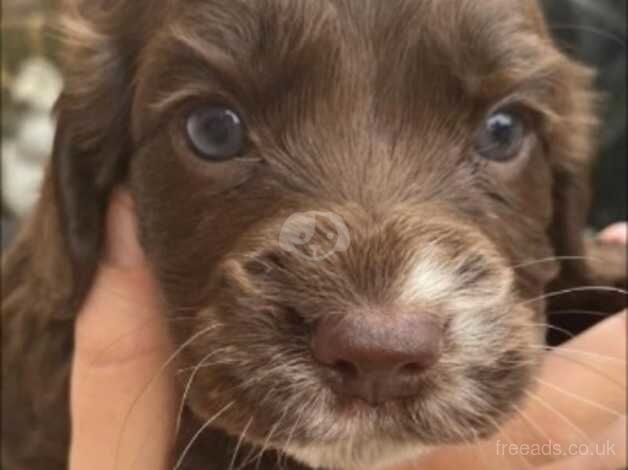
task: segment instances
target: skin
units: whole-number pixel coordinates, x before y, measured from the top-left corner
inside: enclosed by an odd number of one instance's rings
[[[108,216],[107,249],[94,285],[78,318],[71,388],[72,439],[70,455],[70,470],[89,468],[93,470],[168,470],[176,458],[170,453],[174,442],[179,401],[172,370],[166,366],[173,350],[161,310],[158,291],[137,241],[133,205],[128,195],[120,192],[113,197]],[[546,470],[614,470],[626,464],[626,397],[625,392],[626,316],[625,312],[611,318],[547,355],[545,366],[533,398],[521,406],[521,415],[510,422],[490,442],[464,447],[442,449],[431,454],[422,461],[392,470],[517,469],[540,468]],[[595,443],[614,443],[614,451],[606,456],[571,455],[564,458],[498,455],[499,446],[514,444],[542,445],[549,440],[567,450],[574,443],[587,445],[595,453]],[[609,243],[626,243],[626,225],[622,224],[608,229],[601,234],[601,239]]]

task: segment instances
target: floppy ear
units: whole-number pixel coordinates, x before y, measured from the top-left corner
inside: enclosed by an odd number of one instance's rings
[[[117,31],[125,31],[125,25],[121,19],[129,16],[121,14],[126,2],[97,1],[86,7],[79,2],[67,7],[69,11],[64,20],[65,53],[65,89],[56,106],[58,122],[53,152],[50,176],[64,243],[72,274],[72,309],[78,307],[90,285],[101,255],[105,212],[112,189],[124,179],[128,160],[132,150],[129,126],[133,88],[133,44],[128,36]]]
[[[590,288],[597,286],[614,287],[625,286],[626,277],[625,273],[626,259],[625,251],[610,262],[618,266],[594,262],[605,248],[587,238],[587,224],[590,207],[592,174],[597,148],[597,139],[599,127],[597,118],[600,98],[594,91],[592,71],[576,63],[566,61],[561,79],[560,113],[561,117],[550,138],[550,156],[553,167],[554,214],[549,233],[554,246],[555,255],[563,258],[559,277],[548,288],[548,293],[576,289],[573,293],[557,295],[549,298],[548,311],[593,311],[601,313],[614,313],[626,307],[626,297],[622,294],[604,289],[596,290]],[[591,325],[598,318],[579,314],[570,318],[560,315],[565,322],[562,326],[576,333]]]

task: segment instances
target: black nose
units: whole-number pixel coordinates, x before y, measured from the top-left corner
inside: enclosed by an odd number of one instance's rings
[[[334,371],[333,386],[337,393],[362,399],[371,404],[380,404],[392,400],[414,396],[419,392],[420,376],[437,362],[440,356],[442,339],[442,329],[434,318],[422,313],[412,312],[394,312],[371,311],[341,317],[326,318],[318,323],[314,332],[311,345],[314,357],[321,363]]]

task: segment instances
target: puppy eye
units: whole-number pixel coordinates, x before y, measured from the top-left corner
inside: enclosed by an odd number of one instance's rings
[[[482,127],[477,134],[475,140],[475,150],[482,157],[492,161],[502,162],[506,162],[513,159],[521,152],[527,133],[526,126],[524,120],[520,115],[513,111],[506,111],[502,110],[491,114],[485,121]]]
[[[244,148],[245,138],[244,126],[238,114],[229,108],[218,106],[206,106],[192,112],[187,118],[186,125],[186,131],[192,146],[199,156],[205,160],[217,162],[231,159],[241,154]]]

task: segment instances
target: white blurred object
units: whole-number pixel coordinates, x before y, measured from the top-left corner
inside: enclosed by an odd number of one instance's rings
[[[4,204],[16,214],[23,215],[27,213],[34,205],[37,199],[43,175],[43,170],[40,163],[32,161],[22,158],[14,141],[2,143],[2,161],[3,166],[2,177],[2,196]]]
[[[17,74],[13,88],[12,95],[15,100],[26,104],[33,108],[43,111],[49,112],[54,104],[62,89],[62,77],[54,65],[49,61],[40,57],[26,60],[20,68]]]
[[[22,119],[18,129],[15,141],[17,145],[17,151],[22,155],[24,159],[37,163],[44,164],[48,159],[53,143],[55,130],[53,119],[48,113],[36,112],[29,112]]]
[[[51,115],[51,110],[62,89],[62,78],[53,64],[42,58],[27,59],[20,69],[12,86],[11,94],[15,101],[26,106],[27,110],[19,116],[17,128],[14,137],[2,141],[2,196],[3,204],[19,217],[29,212],[36,202],[43,177],[45,162],[49,159],[54,139],[55,125]]]
[[[49,157],[54,137],[54,124],[52,119],[48,114],[41,111],[31,111],[22,118],[17,131],[15,139],[5,141],[2,146],[2,197],[5,204],[14,212],[19,215],[23,215],[30,210],[36,201],[39,193],[39,187],[43,178],[44,166]]]

